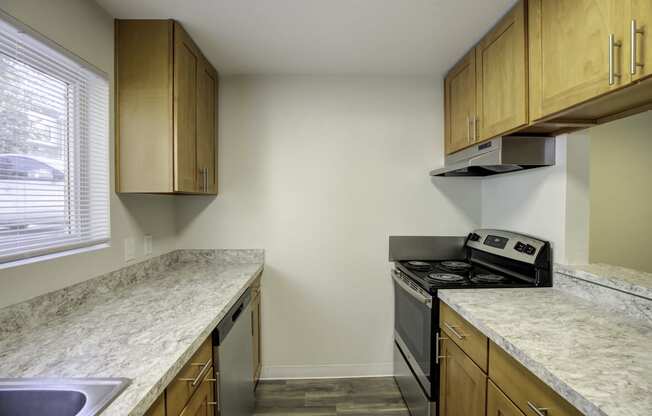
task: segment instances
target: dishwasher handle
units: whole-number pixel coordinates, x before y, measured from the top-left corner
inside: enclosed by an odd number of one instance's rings
[[[244,308],[244,303],[242,303],[233,314],[231,318],[232,322],[235,322],[241,314]]]
[[[222,319],[213,332],[213,346],[219,346],[228,335],[229,332],[241,315],[251,302],[251,289],[248,288],[229,311]]]

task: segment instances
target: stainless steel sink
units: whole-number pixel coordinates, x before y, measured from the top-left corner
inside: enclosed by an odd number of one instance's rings
[[[98,414],[126,388],[131,380],[123,378],[69,378],[61,379],[27,378],[17,379],[0,379],[0,416],[9,415],[32,416],[92,416]]]

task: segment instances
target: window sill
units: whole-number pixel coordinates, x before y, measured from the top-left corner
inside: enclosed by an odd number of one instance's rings
[[[2,270],[31,264],[60,258],[72,255],[85,253],[104,249],[110,247],[110,242],[106,242],[84,247],[71,249],[53,253],[17,260],[10,261],[6,263],[0,264],[0,270]]]

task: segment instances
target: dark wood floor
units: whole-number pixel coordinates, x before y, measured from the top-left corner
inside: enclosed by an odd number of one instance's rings
[[[386,378],[323,379],[307,380],[261,381],[256,391],[257,405],[256,416],[278,415],[311,416],[369,415],[400,416],[409,416],[408,412],[392,377]]]

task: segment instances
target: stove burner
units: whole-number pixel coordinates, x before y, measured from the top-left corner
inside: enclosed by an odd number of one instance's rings
[[[464,280],[464,277],[460,275],[447,273],[432,273],[428,275],[428,279],[427,280],[431,282],[459,282]]]
[[[410,269],[420,271],[428,271],[432,269],[432,267],[429,263],[421,261],[409,261],[404,264]]]
[[[468,263],[461,261],[444,261],[439,264],[444,268],[455,271],[465,271],[470,270],[472,266]]]
[[[495,274],[480,274],[475,276],[471,279],[475,282],[488,283],[495,283],[503,281],[507,279],[503,276]]]

